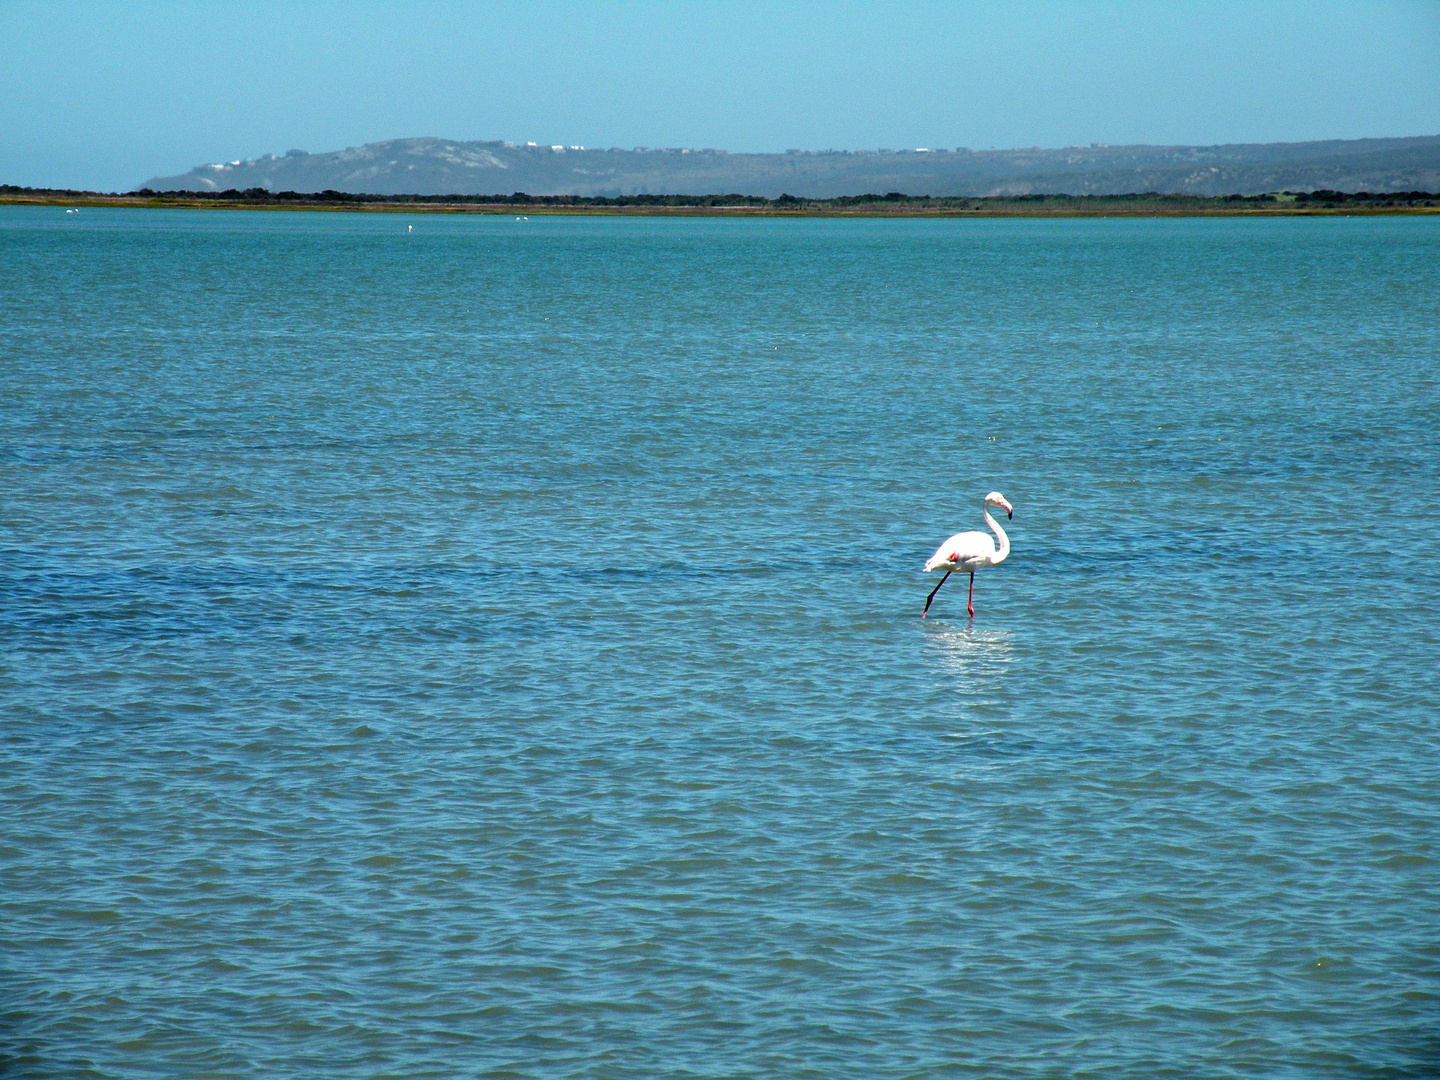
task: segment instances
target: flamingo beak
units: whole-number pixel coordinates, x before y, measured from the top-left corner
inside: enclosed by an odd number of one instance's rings
[[[1007,507],[1007,519],[1013,520],[1013,510]]]

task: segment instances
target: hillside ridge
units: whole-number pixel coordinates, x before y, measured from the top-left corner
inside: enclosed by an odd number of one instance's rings
[[[434,195],[473,195],[505,192],[602,197],[736,193],[774,198],[784,195],[821,199],[897,191],[941,197],[1052,194],[1095,195],[1150,192],[1214,195],[1313,190],[1374,191],[1440,190],[1440,135],[1420,137],[1205,146],[1104,146],[1002,150],[936,149],[857,151],[793,151],[765,154],[672,148],[594,149],[572,146],[448,140],[435,137],[396,139],[319,154],[301,151],[199,166],[182,175],[152,178],[140,186],[157,191],[249,190]]]

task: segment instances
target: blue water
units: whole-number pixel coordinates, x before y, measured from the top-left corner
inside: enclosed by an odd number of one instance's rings
[[[1440,219],[952,221],[624,220],[5,208],[0,230],[0,1072],[9,1077],[816,1077],[1434,1077],[1440,1069],[1440,630]],[[980,498],[997,488],[1015,505],[1010,560],[977,576],[973,624],[956,577],[923,622],[924,560],[950,532],[982,527]]]

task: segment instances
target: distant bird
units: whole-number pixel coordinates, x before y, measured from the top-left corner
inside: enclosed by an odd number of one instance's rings
[[[413,225],[407,225],[407,233],[413,233]]]
[[[1005,532],[991,516],[987,507],[996,506],[1005,508],[1008,520],[1014,517],[1012,506],[999,492],[993,491],[985,496],[982,509],[985,522],[999,539],[998,550],[993,539],[984,532],[972,531],[955,534],[945,541],[925,564],[925,572],[944,567],[946,574],[927,597],[922,619],[926,616],[936,593],[954,570],[968,571],[970,575],[970,591],[966,606],[970,616],[974,618],[973,597],[974,574],[977,569],[996,565],[1005,560],[1010,552],[1010,542]]]

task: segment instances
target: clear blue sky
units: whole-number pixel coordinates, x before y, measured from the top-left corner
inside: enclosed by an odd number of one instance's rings
[[[198,164],[300,148],[314,152],[396,137],[425,135],[603,146],[711,146],[737,150],[1057,146],[1088,142],[1198,144],[1440,134],[1440,1],[1165,3],[606,3],[245,2],[64,3],[0,0],[0,182],[121,190]]]

